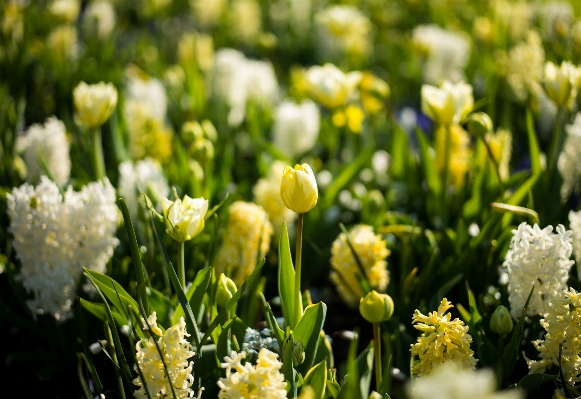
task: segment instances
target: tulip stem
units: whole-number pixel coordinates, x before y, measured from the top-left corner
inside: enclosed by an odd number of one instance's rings
[[[500,168],[498,163],[494,156],[492,149],[484,136],[482,136],[481,139],[485,147],[488,154],[488,156],[491,162],[500,186],[503,193],[504,193],[504,186],[502,178],[500,171]]]
[[[106,176],[102,143],[102,136],[100,127],[96,127],[91,130],[92,150],[92,159],[94,171],[95,176],[96,180],[100,180]]]
[[[178,273],[181,285],[182,285],[182,289],[185,290],[185,285],[186,281],[185,274],[184,250],[185,244],[184,242],[179,242],[178,265]]]
[[[375,372],[376,382],[376,391],[381,394],[380,389],[381,385],[382,373],[381,346],[381,332],[380,323],[373,323],[374,347]]]
[[[304,221],[304,214],[299,214],[298,217],[297,229],[296,250],[296,256],[295,263],[296,261],[295,272],[295,290],[296,294],[295,315],[295,321],[297,324],[302,317],[303,313],[302,301],[301,288],[301,270],[302,248],[303,225]]]
[[[548,165],[548,173],[547,177],[551,179],[558,162],[558,158],[562,147],[562,130],[561,121],[565,112],[564,108],[558,105],[557,112],[555,122],[555,126],[549,150]]]

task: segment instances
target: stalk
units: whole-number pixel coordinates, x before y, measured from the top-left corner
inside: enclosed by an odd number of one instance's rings
[[[295,319],[297,323],[302,318],[303,312],[302,302],[301,287],[301,271],[302,249],[303,223],[304,225],[304,214],[298,214],[297,232],[296,249],[296,253],[295,280],[296,303],[295,312]]]
[[[558,158],[562,145],[562,139],[563,131],[561,121],[563,118],[564,111],[565,111],[563,107],[559,106],[558,109],[555,124],[555,128],[551,142],[549,151],[548,166],[548,178],[551,179],[552,175],[557,164]]]
[[[374,347],[375,372],[376,382],[376,391],[380,393],[381,386],[382,372],[381,346],[381,332],[380,323],[373,323]]]
[[[93,167],[96,180],[100,180],[106,176],[104,158],[102,144],[102,136],[100,127],[97,127],[91,130],[92,158]]]
[[[183,242],[179,242],[178,265],[178,274],[180,281],[183,290],[185,290],[186,283],[185,272],[184,251],[185,243]]]

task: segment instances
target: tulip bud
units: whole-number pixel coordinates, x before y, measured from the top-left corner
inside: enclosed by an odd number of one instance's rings
[[[230,278],[226,277],[224,273],[221,273],[218,281],[215,299],[218,306],[224,307],[229,300],[233,297],[237,290],[237,286]]]
[[[301,341],[295,341],[293,344],[292,350],[293,358],[293,363],[294,365],[298,365],[303,363],[305,359],[305,350],[304,346]]]
[[[468,122],[468,130],[473,136],[478,137],[482,137],[487,133],[493,131],[493,123],[490,117],[486,113],[480,112],[472,114]]]
[[[369,396],[369,399],[381,399],[383,398],[382,395],[375,391],[372,391]]]
[[[162,201],[162,208],[164,216],[166,220],[166,232],[178,242],[185,242],[197,236],[203,229],[205,225],[205,218],[208,208],[208,201],[203,198],[192,199],[186,195],[183,200],[177,199],[173,202],[164,197]]]
[[[373,290],[364,297],[360,299],[359,309],[362,316],[371,323],[377,323],[389,320],[393,314],[394,308],[394,304],[392,298],[386,294],[380,294]]]
[[[318,198],[318,192],[317,183],[313,172],[311,168],[308,164],[304,163],[301,165],[295,165],[294,169],[289,166],[285,167],[281,183],[280,192],[283,201],[286,207],[299,214],[303,214],[309,211],[316,205]]]
[[[513,321],[508,310],[505,306],[501,305],[496,308],[493,314],[490,321],[490,327],[493,332],[504,335],[510,333],[513,328]]]
[[[117,90],[113,84],[101,82],[98,84],[89,85],[84,82],[80,82],[75,88],[73,92],[73,97],[75,109],[75,116],[80,122],[90,128],[100,127],[111,116],[117,104],[118,95]]]

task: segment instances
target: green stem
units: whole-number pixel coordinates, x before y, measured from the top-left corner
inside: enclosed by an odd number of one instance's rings
[[[450,162],[451,144],[451,130],[449,125],[445,126],[441,126],[446,130],[445,133],[444,163],[443,172],[443,180],[442,178],[443,185],[443,197],[445,201],[446,196],[449,177],[449,166]]]
[[[102,144],[102,136],[100,127],[97,127],[91,130],[92,159],[94,173],[96,180],[100,180],[106,176],[104,158]]]
[[[562,139],[563,131],[561,122],[565,109],[559,105],[555,122],[555,128],[551,142],[549,151],[548,164],[548,173],[547,177],[552,181],[552,175],[557,165],[559,153],[560,153],[562,145]]]
[[[302,301],[301,288],[301,271],[302,249],[303,224],[304,222],[304,214],[298,214],[297,232],[296,245],[295,285],[296,298],[295,317],[297,324],[302,317],[303,313]]]
[[[379,323],[373,323],[374,347],[375,372],[376,382],[376,391],[380,393],[381,386],[382,372],[381,346],[381,329]]]
[[[186,282],[185,272],[184,251],[185,243],[183,242],[179,242],[178,265],[178,274],[180,281],[183,290],[185,290]]]
[[[503,193],[504,193],[504,186],[502,178],[500,172],[500,168],[498,163],[495,158],[491,148],[485,137],[481,138],[484,144],[491,162],[493,164],[493,168],[497,177],[500,186]]]

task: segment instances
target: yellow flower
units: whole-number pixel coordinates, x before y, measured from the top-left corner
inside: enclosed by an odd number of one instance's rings
[[[171,201],[164,197],[162,200],[162,207],[164,216],[166,220],[166,232],[178,242],[185,242],[197,236],[203,229],[205,225],[205,218],[208,208],[208,201],[203,198],[199,198],[193,199],[186,195],[183,201],[179,199]]]
[[[331,63],[328,63],[323,66],[314,66],[308,69],[304,75],[304,82],[311,97],[326,107],[332,109],[344,106],[349,98],[354,92],[357,85],[361,79],[361,72],[351,72],[345,75],[341,70]]]
[[[393,314],[394,308],[394,304],[392,298],[386,294],[380,294],[373,290],[364,297],[360,299],[359,310],[362,316],[371,323],[377,323],[389,320]]]
[[[448,81],[444,81],[440,88],[429,85],[423,85],[421,89],[422,104],[421,102],[422,112],[429,116],[436,124],[440,125],[459,124],[472,111],[474,101],[473,99],[472,86],[464,82],[460,82],[455,84]]]
[[[547,313],[540,323],[547,332],[543,339],[533,341],[534,346],[540,353],[540,360],[527,360],[530,374],[543,373],[547,369],[553,366],[558,366],[559,346],[562,345],[561,365],[566,383],[572,386],[581,381],[581,370],[578,366],[581,362],[581,296],[572,287],[549,299],[546,308]]]
[[[441,127],[435,131],[436,168],[441,172],[445,166],[446,145],[450,145],[449,161],[450,183],[456,187],[461,186],[470,167],[470,163],[472,159],[472,151],[470,147],[470,139],[468,133],[459,125],[453,124],[446,127]],[[447,129],[450,129],[450,142],[446,144],[447,138]]]
[[[272,232],[272,227],[264,210],[256,204],[240,201],[236,201],[230,206],[228,220],[223,237],[223,241],[214,262],[217,272],[224,273],[234,281],[237,286],[241,285],[252,272],[259,260],[265,256],[269,248]]]
[[[411,356],[418,356],[420,360],[415,360],[412,371],[415,375],[421,376],[429,374],[436,366],[449,361],[453,362],[465,369],[474,369],[477,361],[473,356],[474,352],[469,348],[473,338],[468,334],[469,328],[458,318],[451,320],[451,315],[445,312],[453,306],[447,299],[443,298],[437,312],[433,311],[426,316],[416,309],[413,318],[414,328],[423,331],[416,344],[411,344]]]
[[[73,91],[73,96],[76,114],[77,119],[88,127],[93,128],[101,126],[112,114],[117,104],[118,94],[116,88],[110,83],[101,82],[97,84],[89,85],[82,81]]]
[[[374,235],[372,226],[364,225],[357,225],[349,233],[351,243],[361,262],[367,278],[374,290],[383,291],[388,287],[389,276],[386,259],[390,252],[385,241],[378,235]],[[346,235],[342,233],[333,243],[331,251],[332,255],[330,260],[333,271],[329,274],[340,295],[347,305],[354,308],[359,304],[359,300],[365,295],[359,284],[357,277],[360,271],[352,252],[348,245]]]
[[[544,77],[543,81],[547,95],[557,106],[565,106],[571,103],[577,95],[577,91],[579,84],[579,79],[581,76],[580,69],[571,63],[566,61],[561,63],[560,68],[551,62],[545,63],[544,70]]]
[[[289,166],[285,167],[281,181],[280,192],[281,197],[286,207],[299,214],[303,214],[311,210],[316,205],[318,198],[318,189],[316,180],[313,172],[311,168],[308,164],[304,163],[301,165],[296,164],[294,169]]]
[[[172,131],[164,126],[164,120],[152,115],[151,107],[146,102],[138,100],[129,100],[125,102],[125,118],[127,122],[129,141],[129,148],[133,159],[141,159],[150,157],[162,162],[169,158],[172,153],[171,141]]]

